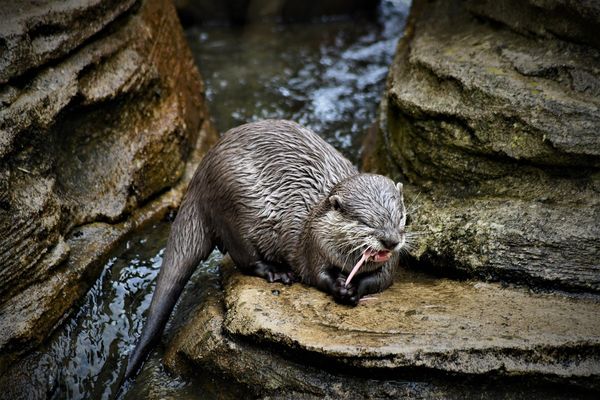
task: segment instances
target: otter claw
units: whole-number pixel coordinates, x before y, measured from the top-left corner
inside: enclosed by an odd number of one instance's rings
[[[351,283],[346,286],[346,281],[345,277],[340,276],[336,280],[333,286],[332,295],[334,299],[337,303],[348,305],[355,306],[359,303],[359,297],[357,287]]]
[[[271,264],[265,262],[259,261],[252,265],[253,269],[253,273],[258,276],[262,277],[270,283],[279,282],[284,283],[282,284],[290,285],[296,281],[295,274],[291,271],[282,266]]]
[[[288,272],[268,272],[268,276],[267,280],[271,283],[276,282],[280,282],[286,285],[291,285],[295,280],[295,275],[290,271]]]

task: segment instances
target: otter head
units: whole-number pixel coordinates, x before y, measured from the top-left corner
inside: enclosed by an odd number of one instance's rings
[[[331,190],[318,223],[319,238],[323,246],[323,252],[332,264],[351,273],[350,279],[361,267],[363,271],[372,271],[379,268],[403,247],[406,239],[404,230],[406,219],[402,183],[396,184],[390,179],[380,175],[360,174],[341,181]]]

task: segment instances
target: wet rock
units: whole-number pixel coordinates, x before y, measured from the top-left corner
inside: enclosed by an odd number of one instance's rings
[[[404,271],[399,274],[391,288],[351,308],[338,305],[328,296],[314,289],[298,284],[288,286],[267,283],[259,278],[243,276],[226,264],[224,268],[224,295],[220,299],[217,295],[207,300],[170,345],[165,361],[170,368],[181,371],[205,370],[231,377],[263,396],[276,393],[280,396],[301,395],[312,397],[327,396],[335,398],[393,398],[401,395],[431,398],[464,398],[465,394],[493,398],[526,398],[535,394],[559,399],[578,388],[597,388],[600,381],[599,299],[551,294],[533,294],[523,290],[503,288],[497,284],[438,279]],[[551,384],[560,382],[577,385],[556,391]],[[501,379],[506,384],[494,385],[494,379]]]
[[[4,84],[0,86],[0,307],[0,373],[4,372],[12,362],[46,338],[78,298],[93,283],[110,250],[134,228],[176,206],[201,154],[216,135],[207,117],[201,80],[186,44],[174,9],[168,0],[147,0],[132,6],[133,2],[48,2],[15,3],[2,11],[12,13],[14,21],[3,27],[3,43],[10,41],[11,56],[2,60],[12,64],[2,68]],[[48,51],[32,45],[33,29],[39,41],[55,47]],[[98,17],[91,22],[81,23],[82,16]]]
[[[423,238],[415,254],[421,264],[448,274],[461,274],[488,279],[503,279],[530,284],[596,292],[600,290],[600,135],[600,51],[592,46],[549,36],[524,35],[510,26],[493,23],[480,16],[499,16],[500,5],[487,7],[477,2],[443,1],[425,2],[415,1],[406,34],[400,43],[391,69],[380,115],[379,158],[372,157],[370,167],[400,177],[415,185],[414,191],[421,194],[414,204],[413,230],[423,230]],[[585,2],[571,6],[569,2],[526,2],[522,4],[558,4],[581,16],[599,22],[593,5],[587,13]],[[533,21],[541,26],[553,25],[541,12]]]
[[[379,1],[375,0],[336,0],[318,1],[314,0],[302,2],[278,0],[256,0],[226,1],[218,2],[203,0],[175,0],[175,4],[184,21],[208,22],[221,21],[225,22],[242,23],[255,21],[281,19],[285,21],[306,21],[317,17],[348,15],[356,13],[374,13]]]
[[[0,84],[4,84],[9,80],[50,61],[57,59],[67,54],[90,37],[100,31],[134,5],[136,0],[96,0],[83,2],[76,0],[39,2],[30,0],[26,1],[3,2],[0,12],[0,70]]]
[[[569,1],[565,0],[530,0],[522,1],[512,0],[499,2],[490,0],[466,0],[466,7],[473,13],[507,25],[520,32],[527,33],[534,33],[540,36],[566,38],[572,41],[586,43],[600,49],[600,39],[597,34],[600,23],[600,3],[594,0]]]

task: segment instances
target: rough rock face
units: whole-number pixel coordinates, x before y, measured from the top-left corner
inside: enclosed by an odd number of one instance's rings
[[[513,2],[529,8],[533,17],[527,21],[514,19],[504,2],[418,1],[414,3],[406,36],[402,39],[390,71],[387,90],[382,103],[380,153],[387,155],[374,163],[379,171],[405,177],[421,194],[416,200],[412,228],[426,233],[415,256],[424,264],[447,273],[459,273],[486,278],[514,280],[531,284],[597,292],[600,288],[600,68],[600,51],[587,43],[596,44],[600,10],[598,2],[556,1]],[[553,23],[555,13],[576,16],[563,26]],[[580,24],[581,30],[572,30],[569,24]]]
[[[4,17],[10,16],[9,22],[1,25],[0,113],[0,374],[17,357],[43,340],[95,278],[108,252],[134,227],[178,204],[182,187],[193,170],[192,164],[215,134],[207,118],[202,96],[202,83],[184,39],[174,8],[168,0],[128,1],[82,1],[14,2],[3,6]]]
[[[600,305],[596,299],[548,294],[532,294],[524,290],[504,288],[497,284],[453,281],[404,272],[398,275],[391,288],[354,308],[337,305],[328,295],[302,285],[283,286],[237,273],[226,263],[224,270],[225,295],[221,299],[216,295],[208,299],[170,345],[165,361],[171,369],[197,371],[198,366],[219,375],[229,376],[255,390],[258,395],[276,394],[285,398],[297,396],[343,398],[397,398],[401,396],[421,398],[457,398],[472,397],[499,398],[561,397],[580,388],[597,388],[600,381],[600,343],[598,315]],[[575,384],[562,392],[552,387],[551,382]],[[489,384],[499,378],[504,384]]]
[[[491,0],[466,0],[466,7],[474,14],[505,24],[522,33],[532,33],[546,37],[553,37],[566,38],[574,42],[588,43],[600,49],[600,38],[597,33],[600,19],[600,6],[596,0],[578,0],[574,1],[562,0],[505,0],[500,2]]]
[[[0,10],[0,19],[2,23],[0,41],[0,83],[5,83],[29,70],[56,59],[68,53],[133,6],[136,0],[67,0],[38,2],[33,1],[3,2],[3,6]]]

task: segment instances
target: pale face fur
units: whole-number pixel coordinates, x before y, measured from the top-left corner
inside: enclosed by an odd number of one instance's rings
[[[315,234],[319,238],[324,254],[332,264],[346,271],[350,271],[367,248],[376,251],[388,250],[393,252],[393,260],[404,245],[406,240],[405,230],[406,216],[401,184],[396,185],[389,179],[380,175],[362,174],[347,179],[335,186],[329,196],[329,206],[326,212],[320,217]],[[382,267],[382,263],[368,262],[362,267],[362,271],[371,271]]]

